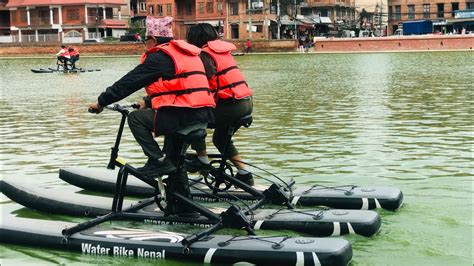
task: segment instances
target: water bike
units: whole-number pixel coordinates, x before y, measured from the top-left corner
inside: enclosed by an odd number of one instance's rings
[[[292,180],[285,182],[280,180],[280,184],[273,183],[267,193],[272,193],[274,198],[282,197],[275,200],[276,205],[283,202],[306,207],[323,206],[342,209],[358,209],[367,210],[381,208],[393,211],[399,209],[403,202],[403,194],[399,189],[390,187],[346,185],[336,186],[326,186],[317,184],[310,186],[299,186]],[[233,200],[238,199],[250,202],[256,202],[262,197],[266,187],[258,186],[251,187],[234,177],[232,166],[226,158],[219,154],[210,154],[209,158],[214,158],[210,165],[198,170],[207,173],[196,180],[192,180],[193,184],[191,191],[193,199],[205,201]],[[124,106],[116,106],[117,111],[123,114],[114,145],[111,149],[110,159],[107,168],[68,167],[59,169],[59,177],[69,183],[86,190],[109,193],[114,193],[117,173],[114,162],[118,156],[119,147],[128,111]],[[151,197],[156,193],[154,189],[132,178],[127,185],[124,192],[125,195],[134,196]],[[245,116],[234,123],[234,127],[249,125],[251,118]],[[228,140],[232,137],[234,131],[229,131]],[[189,153],[186,158],[189,159]],[[276,177],[270,173],[271,176]]]
[[[99,69],[86,69],[78,67],[77,68],[75,64],[71,64],[70,62],[66,62],[64,63],[58,60],[57,61],[56,63],[57,67],[55,68],[44,68],[32,69],[30,70],[34,73],[78,73],[93,72],[102,71]]]
[[[70,224],[59,222],[41,222],[41,227],[34,226],[37,222],[30,219],[3,217],[0,228],[1,242],[51,247],[81,251],[86,254],[147,257],[152,256],[164,258],[168,253],[168,257],[175,258],[198,260],[209,263],[230,263],[243,261],[256,264],[274,263],[316,265],[346,265],[352,257],[351,245],[345,240],[272,236],[258,237],[248,214],[271,199],[264,197],[245,210],[234,204],[219,215],[215,213],[175,191],[167,189],[161,177],[155,178],[143,175],[132,166],[118,158],[112,163],[119,168],[112,206],[108,213],[80,224]],[[138,211],[153,203],[166,214],[167,205],[170,200],[185,204],[209,221],[211,225],[203,231],[189,235],[139,230],[128,228],[116,228],[104,229],[103,222],[121,219],[130,220],[150,218],[150,214]],[[156,194],[152,198],[124,208],[124,193],[129,174],[153,188]],[[184,133],[176,132],[174,138],[179,139],[181,150],[176,167],[178,172],[185,166],[186,148],[193,142],[206,136],[206,129],[199,129]],[[245,229],[249,236],[238,237],[214,235],[221,228]],[[0,187],[4,193],[9,183],[2,182]],[[118,106],[110,108],[118,110]]]

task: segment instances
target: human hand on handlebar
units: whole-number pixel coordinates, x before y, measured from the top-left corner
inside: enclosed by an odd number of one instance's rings
[[[99,114],[100,113],[103,111],[104,107],[101,106],[97,103],[92,103],[94,104],[89,104],[88,112],[89,111],[91,113]]]

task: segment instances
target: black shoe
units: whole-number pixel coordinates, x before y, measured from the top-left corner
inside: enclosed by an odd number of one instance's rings
[[[156,176],[160,176],[172,173],[177,170],[175,166],[169,159],[165,158],[162,160],[153,160],[149,159],[146,164],[142,167],[137,168],[137,171],[146,176],[154,177]]]
[[[209,169],[210,165],[208,164],[203,163],[196,157],[193,158],[185,160],[185,165],[188,172],[193,173],[200,172],[201,175],[206,176],[209,174]]]
[[[254,184],[254,180],[252,175],[253,174],[249,172],[247,173],[242,175],[242,174],[237,173],[235,177],[236,178],[250,186],[253,186]]]

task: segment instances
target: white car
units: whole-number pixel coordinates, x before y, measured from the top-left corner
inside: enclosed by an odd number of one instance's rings
[[[87,39],[82,42],[86,43],[97,43],[104,42],[104,40],[100,38],[95,38],[91,39]]]

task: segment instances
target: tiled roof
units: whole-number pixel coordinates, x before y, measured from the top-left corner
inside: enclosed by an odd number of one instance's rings
[[[15,7],[38,6],[61,5],[63,6],[68,5],[83,5],[87,4],[100,5],[108,4],[115,5],[126,5],[126,0],[9,0],[6,7]]]

